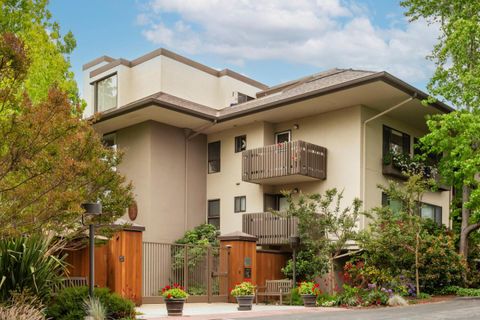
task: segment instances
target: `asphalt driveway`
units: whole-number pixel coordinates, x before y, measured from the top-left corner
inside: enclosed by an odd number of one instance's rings
[[[480,299],[459,299],[450,300],[450,301],[426,304],[422,304],[403,307],[382,308],[374,309],[352,310],[324,313],[320,312],[308,313],[301,313],[263,317],[249,318],[251,319],[274,320],[313,320],[317,319],[322,320],[412,320],[451,320],[469,320],[480,319]]]

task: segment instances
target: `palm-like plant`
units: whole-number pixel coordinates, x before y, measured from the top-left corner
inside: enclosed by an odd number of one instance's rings
[[[51,294],[54,288],[59,285],[65,272],[66,263],[64,261],[64,257],[57,257],[54,253],[58,250],[57,246],[53,244],[52,239],[39,235],[33,235],[28,237],[12,237],[0,239],[0,301],[5,301],[10,299],[12,292],[21,292],[28,290],[42,301],[45,301]]]

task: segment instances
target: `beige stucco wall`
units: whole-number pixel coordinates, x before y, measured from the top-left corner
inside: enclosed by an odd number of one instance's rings
[[[411,152],[414,146],[413,137],[422,137],[426,132],[418,128],[413,127],[409,124],[390,117],[387,114],[366,124],[366,168],[365,175],[366,179],[365,200],[365,207],[368,209],[381,205],[382,193],[376,186],[379,185],[387,185],[389,178],[382,174],[382,157],[383,135],[383,124],[392,128],[410,135],[411,139]],[[442,221],[445,225],[449,225],[449,209],[450,191],[438,191],[436,192],[429,192],[424,195],[422,201],[442,207]],[[362,109],[362,123],[366,120],[379,113],[365,106]]]
[[[221,172],[207,175],[207,199],[221,199],[221,232],[226,233],[241,230],[241,213],[234,213],[234,197],[243,195],[247,197],[247,213],[263,212],[263,193],[279,193],[283,190],[291,190],[296,188],[305,193],[322,193],[331,188],[343,190],[344,206],[351,204],[354,198],[362,199],[362,177],[363,173],[362,158],[362,125],[365,120],[379,113],[364,106],[354,106],[309,117],[275,124],[262,122],[235,128],[209,135],[208,142],[221,140]],[[270,186],[245,182],[241,181],[241,153],[234,154],[234,137],[247,134],[247,149],[273,144],[275,132],[279,132],[291,129],[292,141],[301,140],[322,146],[327,148],[327,180]],[[369,209],[381,205],[381,190],[377,188],[378,183],[385,185],[389,180],[382,173],[382,158],[383,128],[384,124],[411,135],[412,141],[411,146],[413,151],[413,137],[421,137],[425,132],[404,122],[385,116],[367,124],[366,155],[366,177],[365,208]],[[442,214],[443,223],[449,225],[449,192],[430,192],[424,195],[423,201],[432,204],[442,206]],[[367,222],[362,217],[359,227],[364,227]],[[298,125],[298,129],[294,129],[294,125]]]
[[[264,186],[257,184],[242,182],[241,164],[242,158],[241,152],[235,154],[234,143],[235,136],[247,135],[247,149],[262,147],[264,144],[264,134],[265,128],[270,126],[262,122],[258,122],[250,125],[234,128],[214,134],[208,135],[208,142],[221,141],[221,172],[215,173],[207,174],[207,200],[220,199],[220,227],[222,234],[238,231],[242,231],[242,213],[234,213],[234,196],[246,196],[246,212],[250,213],[263,212],[263,200]]]
[[[167,93],[172,95],[217,109],[228,107],[233,101],[233,92],[238,91],[254,97],[260,89],[226,75],[219,77],[190,66],[165,56],[158,56],[132,67],[120,65],[93,77],[89,76],[90,72],[105,64],[103,63],[83,71],[83,97],[87,103],[87,107],[84,113],[86,117],[93,115],[94,93],[94,86],[90,83],[116,72],[118,77],[118,107],[159,92]]]
[[[234,213],[234,196],[246,195],[247,201],[246,213],[263,212],[263,193],[278,193],[282,190],[297,188],[306,193],[323,192],[329,188],[337,187],[344,190],[345,200],[350,201],[359,196],[360,176],[359,156],[360,152],[360,107],[353,107],[310,117],[277,124],[259,122],[214,134],[208,136],[208,142],[221,140],[221,172],[207,175],[207,199],[221,199],[221,232],[226,233],[242,230],[241,217],[243,213]],[[234,153],[234,137],[245,134],[247,135],[247,149],[251,149],[274,143],[274,133],[292,129],[292,140],[302,140],[326,147],[328,151],[327,160],[327,179],[323,181],[308,182],[289,185],[264,185],[245,182],[241,181],[241,153]],[[298,130],[293,129],[294,124],[298,124]]]
[[[134,186],[134,192],[138,207],[138,217],[134,222],[145,226],[144,241],[170,242],[182,236],[185,231],[197,225],[205,222],[206,174],[206,136],[200,135],[188,142],[188,146],[191,151],[187,168],[185,168],[185,134],[183,129],[173,127],[165,124],[150,121],[117,131],[117,146],[125,152],[124,160],[119,167],[119,171],[132,181]],[[190,173],[185,181],[186,169]],[[125,219],[129,220],[127,215]]]

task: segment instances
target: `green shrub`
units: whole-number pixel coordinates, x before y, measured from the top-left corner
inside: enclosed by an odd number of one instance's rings
[[[290,292],[290,297],[288,297],[287,301],[292,305],[299,305],[297,306],[303,305],[303,301],[298,291],[298,288],[293,288]]]
[[[6,301],[10,299],[12,292],[22,292],[29,291],[37,297],[43,302],[47,301],[51,295],[53,288],[60,283],[65,270],[65,264],[63,261],[63,257],[59,258],[53,255],[51,246],[52,244],[51,240],[41,236],[36,235],[27,237],[20,236],[0,239],[0,301]]]
[[[422,292],[417,296],[417,299],[430,299],[431,297],[432,296],[426,293]]]
[[[374,290],[366,291],[368,292],[362,296],[363,300],[362,305],[368,306],[373,305],[385,305],[387,304],[389,299],[389,295],[384,291],[373,289]]]
[[[50,305],[47,307],[46,312],[47,317],[56,320],[74,320],[83,319],[86,315],[86,311],[84,307],[84,302],[88,296],[88,287],[73,287],[61,290],[54,298]],[[135,319],[135,304],[129,300],[122,297],[116,293],[112,293],[108,288],[97,288],[93,291],[95,296],[101,303],[106,310],[108,320],[109,319]]]
[[[337,305],[337,296],[333,295],[330,295],[326,293],[322,293],[317,296],[317,304],[321,306],[327,307],[331,307],[332,306]]]
[[[480,289],[476,288],[458,288],[456,294],[459,296],[480,296]]]
[[[443,295],[456,295],[458,290],[461,288],[458,286],[446,286],[437,291],[438,294]]]

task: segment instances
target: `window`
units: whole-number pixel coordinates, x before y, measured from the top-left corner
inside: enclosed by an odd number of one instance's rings
[[[95,108],[96,112],[100,112],[108,110],[117,107],[117,97],[118,93],[117,82],[117,74],[114,74],[98,81],[94,83],[95,97],[94,95],[95,101]]]
[[[246,196],[238,196],[234,198],[234,212],[236,213],[241,212],[245,212],[246,210]]]
[[[281,143],[290,142],[291,138],[291,131],[289,130],[287,131],[286,131],[275,133],[275,143],[277,144]]]
[[[208,173],[215,173],[220,172],[220,157],[221,145],[220,141],[216,141],[208,144]]]
[[[390,208],[394,214],[399,213],[403,206],[402,202],[398,199],[390,199],[387,194],[383,193],[382,194],[382,206]]]
[[[245,94],[238,92],[238,101],[237,103],[239,104],[253,100],[254,98]]]
[[[443,224],[442,223],[442,207],[422,202],[420,202],[418,206],[418,213],[422,218],[426,219],[430,219],[439,225]],[[382,205],[390,207],[393,213],[397,213],[402,209],[403,205],[401,201],[397,199],[391,199],[384,193],[382,193]]]
[[[241,135],[243,136],[239,136],[235,137],[235,153],[237,153],[246,150],[247,141],[246,139],[246,135]]]
[[[208,202],[208,217],[207,222],[215,226],[216,226],[218,230],[220,227],[220,202],[220,199],[210,200]]]
[[[422,202],[420,205],[420,214],[422,218],[429,219],[433,220],[433,221],[439,225],[443,224],[442,223],[442,207]]]
[[[288,209],[288,203],[287,199],[284,195],[280,194],[264,194],[264,211],[267,212],[271,210],[279,211],[283,211]]]
[[[102,141],[105,147],[114,149],[114,151],[117,147],[116,142],[116,134],[114,133],[110,134],[108,134],[103,136],[102,139]]]
[[[383,156],[385,157],[387,154],[392,153],[401,154],[405,154],[410,155],[410,135],[406,134],[386,126],[383,126]]]

